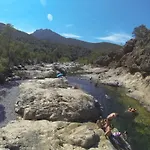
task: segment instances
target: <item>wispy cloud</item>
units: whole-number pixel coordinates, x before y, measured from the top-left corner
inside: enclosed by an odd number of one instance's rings
[[[25,33],[32,34],[35,30],[34,29],[28,30],[20,28],[14,27],[16,29],[20,31],[27,32]]]
[[[67,24],[66,27],[68,28],[73,26],[73,24]]]
[[[40,3],[44,6],[46,6],[46,2],[47,4],[46,0],[40,0]]]
[[[35,31],[28,31],[25,33],[31,34]]]
[[[62,33],[61,35],[67,38],[75,38],[78,39],[83,37],[80,36],[75,34],[69,33]]]
[[[132,36],[126,33],[112,33],[107,36],[103,37],[97,37],[96,39],[103,41],[111,42],[119,44],[124,43],[130,39],[132,38]]]
[[[52,22],[53,18],[52,14],[48,14],[47,17],[50,22],[51,20]]]

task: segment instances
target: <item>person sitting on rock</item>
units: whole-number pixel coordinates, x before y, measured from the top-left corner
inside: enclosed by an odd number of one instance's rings
[[[127,138],[127,135],[126,130],[124,133],[118,132],[111,133],[113,132],[111,132],[111,128],[108,128],[108,132],[107,130],[105,133],[106,138],[109,138],[110,142],[113,144],[116,149],[121,149],[119,148],[124,149],[126,149],[126,147],[129,149],[131,149],[131,146],[126,142]]]
[[[99,118],[101,119],[97,120],[96,125],[97,123],[98,128],[100,128],[104,130],[105,134],[105,136],[110,136],[111,132],[111,126],[107,124],[107,123],[106,119]]]
[[[104,132],[105,130],[105,135],[106,137],[110,137],[112,134],[111,130],[113,129],[108,125],[108,127],[107,125],[105,129]]]
[[[112,113],[107,116],[107,120],[111,121],[119,115],[118,113]]]
[[[96,126],[97,124],[98,128],[103,128],[104,124],[104,119],[100,119],[96,121]]]
[[[107,125],[110,125],[111,121],[118,116],[120,115],[117,113],[112,113],[108,115],[106,121]]]
[[[105,130],[106,126],[107,128],[106,119],[99,119],[99,121],[98,119],[96,123],[98,127],[104,130]]]
[[[125,134],[127,137],[127,132],[126,131],[122,133],[120,132],[116,132],[112,133],[112,127],[111,126],[107,126],[105,130],[105,136],[109,137],[113,136],[116,137],[120,137],[122,134],[124,138]]]
[[[127,140],[127,132],[126,131],[122,133],[120,132],[112,132],[112,128],[110,126],[107,126],[106,130],[105,128],[105,134],[106,138],[110,138],[109,139],[112,143],[116,142],[114,143],[123,148],[124,148],[124,144],[121,142],[125,142],[121,140],[123,139],[122,138],[125,140]]]
[[[115,138],[117,140],[116,138],[120,138],[122,136],[126,141],[127,137],[127,132],[126,131],[122,133],[120,132],[112,132],[113,127],[111,126],[113,125],[109,125],[108,126],[107,121],[106,119],[99,119],[99,121],[98,119],[96,123],[99,128],[102,128],[105,133],[106,138],[110,138],[108,139],[113,140]],[[119,141],[117,141],[117,145],[118,143],[120,145]]]

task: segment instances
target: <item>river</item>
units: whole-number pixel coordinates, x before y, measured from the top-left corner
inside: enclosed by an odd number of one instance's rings
[[[129,106],[136,108],[138,110],[139,114],[136,118],[134,122],[125,122],[124,120],[120,119],[116,119],[113,123],[114,127],[117,127],[122,133],[125,129],[128,133],[128,140],[131,145],[133,150],[150,150],[150,113],[148,112],[135,100],[126,96],[123,89],[105,86],[101,84],[97,86],[94,85],[96,84],[87,79],[81,77],[75,76],[71,76],[73,77],[68,77],[68,80],[70,84],[79,86],[82,89],[96,98],[103,107],[103,117],[105,117],[112,112],[117,112],[121,115],[127,108]],[[19,91],[18,84],[8,85],[4,87],[0,87],[0,90],[5,89],[6,93],[3,98],[0,99],[0,127],[4,126],[5,125],[10,121],[16,119],[16,115],[14,111],[14,105],[19,93]]]
[[[1,93],[4,93],[2,97],[1,95],[0,104],[0,127],[1,127],[5,126],[8,122],[16,119],[16,114],[14,110],[14,106],[19,93],[19,86],[18,88],[19,83],[17,82],[11,82],[11,83],[6,85],[2,87],[0,87],[0,91],[4,91]]]
[[[68,77],[68,79],[71,84],[79,86],[82,89],[93,96],[102,104],[103,108],[103,117],[105,117],[112,112],[116,112],[123,115],[124,111],[129,107],[127,106],[133,107],[137,109],[139,114],[133,122],[129,122],[120,118],[116,119],[113,123],[114,127],[115,127],[120,131],[122,132],[127,131],[128,135],[128,141],[131,146],[133,150],[150,150],[150,113],[137,102],[136,100],[125,95],[124,89],[106,86],[100,84],[97,86],[94,85],[96,84],[84,78],[80,77]]]

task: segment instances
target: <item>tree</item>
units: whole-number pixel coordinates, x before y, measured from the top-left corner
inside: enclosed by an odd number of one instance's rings
[[[14,31],[13,25],[9,24],[6,24],[6,25],[2,33],[2,35],[4,38],[4,39],[3,43],[6,50],[7,55],[8,59],[8,66],[10,67],[12,64],[12,58],[13,60],[12,56],[13,58],[12,53],[11,44],[13,31]]]
[[[140,39],[141,39],[148,36],[149,32],[149,31],[146,27],[145,25],[141,25],[141,26],[134,28],[134,29],[133,33],[132,33],[135,38]]]

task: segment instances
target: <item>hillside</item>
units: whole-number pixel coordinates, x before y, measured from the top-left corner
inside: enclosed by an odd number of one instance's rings
[[[118,50],[122,47],[119,45],[114,44],[105,42],[99,43],[92,43],[79,40],[70,38],[66,38],[56,33],[51,30],[47,29],[38,29],[40,30],[36,30],[34,33],[30,34],[37,38],[41,40],[45,40],[53,43],[59,43],[67,45],[81,46],[82,47],[95,50],[99,51],[108,52],[106,51]]]
[[[95,62],[97,64],[104,66],[120,67],[124,67],[128,69],[131,73],[140,72],[141,72],[144,77],[148,75],[150,75],[150,29],[146,28],[146,26],[142,25],[140,26],[135,28],[133,32],[133,34],[135,38],[128,41],[126,43],[120,51],[121,52],[111,52],[104,56],[100,56]]]
[[[68,39],[64,37],[63,37],[58,34],[47,29],[48,30],[39,30],[34,33],[34,34],[30,35],[24,32],[18,30],[14,28],[9,24],[6,25],[2,23],[0,23],[0,54],[1,52],[0,61],[0,78],[2,77],[1,73],[8,74],[8,71],[13,67],[11,66],[22,64],[34,64],[43,62],[50,63],[60,61],[60,62],[71,61],[78,61],[84,63],[93,63],[94,59],[95,61],[99,55],[103,55],[105,52],[105,54],[111,51],[120,51],[120,46],[115,44],[107,43],[90,43],[73,39]],[[52,40],[45,40],[49,38],[50,36]],[[35,38],[35,33],[36,33],[36,37]]]
[[[47,41],[43,41],[36,38],[26,33],[15,29],[10,25],[0,24],[0,75],[0,83],[4,81],[5,81],[5,77],[10,75],[12,67],[21,64],[23,65],[28,64],[34,64],[43,62],[48,63],[50,63],[60,61],[75,61],[79,58],[90,56],[91,50],[89,49],[77,46],[67,45],[56,43],[52,43]]]
[[[21,31],[14,28],[13,29],[10,34],[11,34],[11,38],[14,40],[25,42],[32,43],[30,44],[37,43],[37,41],[41,43],[40,40],[39,40],[33,36],[30,35],[26,33]],[[6,27],[6,25],[2,23],[0,23],[0,33],[4,32],[3,31]]]
[[[34,58],[34,62],[45,61],[51,62],[60,60],[63,61],[74,61],[80,59],[81,62],[86,63],[91,63],[102,53],[108,53],[112,51],[120,51],[121,46],[115,44],[109,43],[92,43],[81,41],[79,40],[66,38],[48,29],[44,30],[38,30],[34,32],[34,33],[30,35],[26,33],[13,28],[11,31],[8,27],[6,38],[8,39],[7,35],[11,36],[11,42],[18,42],[14,45],[20,45],[24,47],[24,48],[21,48],[23,52],[23,49],[24,49],[30,53],[34,56],[30,57],[28,56],[28,61],[29,60]],[[0,23],[0,33],[3,34],[2,38],[4,37],[4,33],[2,31],[8,26],[4,25],[6,24]],[[20,63],[23,61],[19,59]],[[26,62],[27,62],[27,58],[26,58]]]
[[[32,51],[41,52],[41,51],[45,53],[45,56],[47,52],[51,52],[51,54],[53,53],[57,53],[56,55],[58,56],[54,57],[53,56],[54,61],[58,61],[57,60],[56,58],[60,58],[63,54],[65,57],[69,57],[69,59],[73,61],[74,60],[79,56],[76,55],[82,56],[81,53],[86,55],[90,53],[90,50],[86,48],[82,47],[69,45],[65,45],[61,43],[55,43],[47,41],[43,41],[33,36],[26,33],[13,28],[13,30],[7,32],[12,35],[11,36],[11,40],[13,41],[20,42],[23,44],[28,45],[29,49]],[[1,34],[3,30],[6,26],[5,24],[1,23],[0,24],[0,32]]]
[[[66,38],[56,33],[49,29],[42,30],[44,29],[36,30],[34,33],[30,34],[30,35],[24,32],[20,31],[16,29],[14,29],[12,34],[12,38],[15,40],[28,43],[33,45],[35,44],[36,46],[43,47],[43,43],[49,45],[49,46],[54,44],[61,45],[63,44],[64,46],[67,45],[67,46],[70,45],[93,50],[95,51],[104,52],[116,51],[120,50],[121,46],[119,45],[105,42],[97,43],[92,43],[79,40],[76,39]],[[6,25],[2,23],[0,23],[0,33],[1,33],[3,29],[4,29]]]

